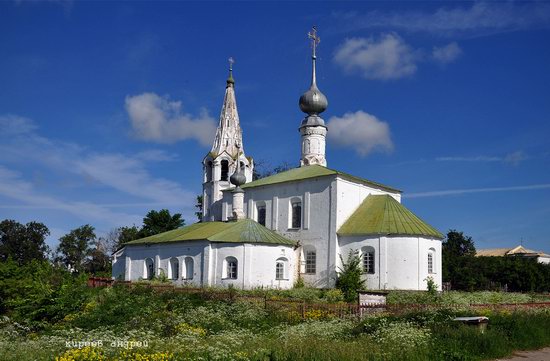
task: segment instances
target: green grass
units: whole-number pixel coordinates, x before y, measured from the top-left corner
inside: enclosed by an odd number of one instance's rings
[[[139,286],[132,288],[121,287],[87,290],[82,297],[74,297],[73,303],[61,294],[53,301],[48,301],[49,308],[57,310],[56,317],[41,321],[25,319],[25,315],[15,309],[8,316],[0,316],[0,360],[52,360],[70,351],[64,342],[103,340],[103,345],[98,351],[107,359],[134,359],[137,351],[146,360],[354,360],[436,360],[488,360],[509,355],[515,350],[539,348],[550,345],[550,309],[516,312],[483,310],[490,319],[489,328],[482,335],[477,329],[454,322],[452,318],[458,315],[472,315],[475,311],[454,311],[443,308],[431,311],[407,312],[399,316],[386,314],[372,315],[365,319],[335,319],[312,312],[304,322],[298,313],[294,321],[288,322],[289,317],[280,317],[275,310],[266,310],[261,302],[240,299],[230,302],[199,294],[164,291]],[[320,300],[326,298],[326,291],[303,289],[283,292],[268,292],[268,296],[275,298],[291,294],[295,299]],[[474,299],[503,301],[525,296],[495,295],[491,293],[455,293],[448,297],[453,300],[458,297],[465,302]],[[112,341],[148,341],[148,347],[129,350],[111,345]],[[85,349],[76,360],[99,360]],[[411,297],[421,297],[419,293],[401,293],[397,295],[409,302]],[[56,302],[67,306],[64,315]],[[80,287],[75,287],[66,294],[74,295]],[[262,295],[261,289],[246,294]]]
[[[389,291],[388,303],[394,305],[413,303],[432,304],[433,310],[418,312],[402,309],[399,315],[379,314],[363,319],[335,319],[333,315],[315,304],[342,302],[343,296],[340,291],[303,288],[288,290],[257,289],[248,291],[210,288],[194,292],[182,292],[169,287],[162,289],[151,288],[147,282],[130,287],[122,286],[92,289],[85,286],[86,275],[76,277],[43,264],[32,264],[19,273],[13,265],[0,263],[0,360],[52,360],[63,355],[80,360],[114,359],[133,360],[137,351],[143,360],[367,360],[484,360],[509,355],[513,350],[538,348],[550,345],[550,309],[525,312],[495,312],[488,309],[476,311],[468,308],[469,303],[485,304],[548,301],[548,296],[513,293],[485,292],[448,292],[434,296],[424,292]],[[451,321],[457,315],[471,315],[477,312],[488,315],[491,321],[485,334],[480,334],[477,330]],[[66,341],[82,342],[103,341],[98,357],[90,348],[77,352],[66,347]],[[263,303],[266,299],[270,301],[285,300],[301,301],[308,304],[304,320],[300,311],[301,302],[290,302],[291,308],[277,308],[277,302]],[[147,341],[147,347],[129,350],[116,346],[116,342]],[[446,305],[463,305],[461,313],[445,309]]]

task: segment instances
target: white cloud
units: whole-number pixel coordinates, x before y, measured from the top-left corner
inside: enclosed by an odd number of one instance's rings
[[[57,188],[70,184],[86,190],[94,186],[94,192],[98,192],[110,199],[121,199],[120,204],[115,201],[103,204],[97,204],[92,201],[75,202],[62,196],[52,196],[54,191],[44,186],[33,188],[32,174],[26,174],[27,180],[21,174],[10,171],[6,168],[2,169],[2,188],[0,194],[24,203],[9,208],[43,208],[63,210],[76,215],[81,213],[82,219],[89,216],[105,220],[110,217],[112,222],[122,225],[127,224],[128,214],[110,212],[109,208],[154,206],[163,207],[173,206],[184,212],[187,219],[191,219],[194,211],[195,195],[181,187],[177,182],[152,175],[147,168],[149,162],[168,161],[174,160],[175,156],[159,150],[146,150],[130,155],[115,153],[97,153],[81,146],[43,137],[34,131],[35,127],[22,126],[33,122],[25,118],[14,116],[0,116],[7,129],[16,129],[17,133],[0,132],[0,162],[13,164],[17,167],[25,167],[48,174],[48,177],[56,180]],[[20,119],[26,119],[26,123],[22,123]],[[109,217],[101,216],[101,211]]]
[[[419,54],[400,37],[394,33],[383,34],[378,38],[356,38],[346,39],[344,43],[338,48],[334,56],[335,63],[343,67],[346,72],[353,73],[357,72],[367,79],[380,79],[384,80],[395,79],[409,76],[415,73],[417,69],[417,62],[419,59]]]
[[[438,157],[437,156],[436,161],[441,161],[448,162],[446,161],[457,162],[499,162],[503,160],[501,157],[490,156],[486,156],[480,155],[482,156],[463,157],[465,156],[452,156]]]
[[[0,129],[4,135],[15,135],[29,133],[37,128],[34,122],[27,118],[11,114],[10,114],[0,116]]]
[[[178,155],[175,153],[168,153],[162,150],[156,149],[151,149],[136,153],[135,156],[138,159],[145,161],[153,161],[158,162],[167,161],[165,162],[175,161],[179,159]]]
[[[70,201],[65,201],[55,197],[42,194],[36,190],[30,182],[24,180],[20,174],[0,165],[0,195],[12,199],[22,202],[28,207],[38,209],[38,208],[64,211],[76,216],[87,222],[94,221],[103,221],[113,226],[138,223],[142,217],[119,212],[113,212],[109,208],[89,202],[80,201],[76,202]]]
[[[136,136],[141,139],[161,143],[171,143],[182,140],[194,139],[202,145],[207,146],[211,144],[216,130],[216,124],[213,118],[212,119],[204,109],[197,118],[182,112],[182,103],[179,101],[172,101],[166,97],[162,97],[154,93],[143,93],[143,94],[132,96],[127,96],[125,102],[126,109],[130,119],[133,130]]]
[[[540,190],[546,189],[550,189],[550,184],[540,184],[536,185],[517,186],[503,187],[481,188],[445,190],[421,192],[415,193],[403,194],[403,198],[417,198],[428,197],[443,196],[458,195],[476,193],[498,192],[517,191]]]
[[[349,147],[353,148],[361,156],[365,156],[372,152],[391,152],[394,148],[388,123],[380,120],[375,116],[360,110],[354,113],[347,113],[340,117],[330,117],[328,124],[328,134],[329,140],[338,146]]]
[[[439,47],[434,47],[432,51],[432,56],[435,61],[442,64],[446,64],[454,61],[462,54],[462,50],[455,41],[445,46]]]
[[[509,1],[510,2],[475,2],[470,6],[466,7],[462,6],[452,8],[441,7],[431,12],[423,11],[384,12],[378,11],[373,11],[362,14],[358,13],[335,13],[335,17],[342,22],[340,26],[343,31],[357,30],[369,28],[387,28],[404,31],[433,33],[439,36],[456,36],[462,34],[479,36],[492,34],[507,31],[514,31],[542,27],[548,27],[550,23],[550,4],[543,2],[527,2],[521,3]]]
[[[435,161],[448,162],[501,162],[515,166],[519,165],[523,161],[524,161],[530,158],[522,151],[517,151],[504,155],[506,156],[487,156],[483,155],[464,157],[466,156],[453,156],[437,157]]]
[[[145,168],[143,162],[137,159],[118,154],[100,154],[88,156],[74,161],[75,169],[104,185],[108,186],[121,192],[168,205],[185,204],[193,204],[195,195],[182,189],[177,183],[166,179],[153,177]]]

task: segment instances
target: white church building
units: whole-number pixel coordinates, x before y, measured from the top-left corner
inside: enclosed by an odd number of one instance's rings
[[[235,85],[231,65],[218,127],[212,149],[203,160],[203,222],[127,243],[113,255],[113,278],[136,281],[164,274],[175,283],[199,286],[218,286],[291,288],[300,277],[306,285],[322,288],[334,287],[339,269],[351,250],[360,252],[367,289],[392,289],[425,290],[430,276],[438,286],[442,284],[441,243],[443,235],[402,205],[400,190],[327,167],[325,151],[327,128],[321,114],[328,106],[327,99],[317,87],[315,50],[318,40],[315,30],[309,34],[313,44],[311,87],[299,98],[300,109],[306,114],[299,127],[301,138],[300,167],[253,181],[254,160],[246,155],[235,95]]]

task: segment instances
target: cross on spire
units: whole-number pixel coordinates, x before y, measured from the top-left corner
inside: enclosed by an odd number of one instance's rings
[[[234,86],[234,80],[232,74],[232,67],[235,61],[234,60],[232,57],[229,57],[228,61],[229,63],[229,76],[227,80],[227,86]]]
[[[316,58],[316,48],[317,46],[320,42],[320,38],[317,34],[317,31],[316,26],[313,26],[311,31],[309,32],[308,33],[308,38],[311,39],[312,53],[313,51],[312,56],[314,58]]]

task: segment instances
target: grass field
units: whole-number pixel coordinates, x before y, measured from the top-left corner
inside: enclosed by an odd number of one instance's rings
[[[118,287],[95,289],[77,287],[66,291],[67,295],[53,299],[46,310],[24,308],[0,317],[0,360],[255,360],[481,360],[507,356],[514,350],[539,348],[550,345],[550,308],[521,311],[495,311],[488,309],[468,310],[468,303],[512,303],[545,300],[544,296],[489,292],[467,293],[457,292],[445,293],[435,300],[423,292],[392,292],[388,297],[390,303],[436,302],[440,306],[432,311],[406,312],[398,316],[380,312],[360,319],[356,317],[340,318],[321,310],[310,309],[306,314],[293,317],[281,317],[276,313],[288,311],[266,310],[263,304],[236,297],[233,301],[217,300],[198,294],[156,290],[145,287]],[[316,303],[339,301],[338,292],[305,289],[279,292],[259,290],[246,293],[277,299],[290,298]],[[452,320],[456,315],[470,315],[474,313],[487,315],[490,320],[488,329],[482,334],[475,328],[459,324]],[[446,309],[445,304],[465,304],[461,311]],[[49,310],[55,310],[56,318],[49,317]]]

